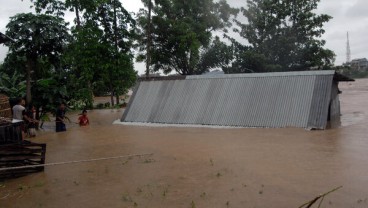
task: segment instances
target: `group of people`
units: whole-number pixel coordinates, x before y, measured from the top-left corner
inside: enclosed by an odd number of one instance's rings
[[[25,106],[25,100],[23,99],[19,99],[18,98],[16,106],[15,104],[12,109],[13,113],[13,119],[21,121],[24,121],[24,125],[21,125],[22,131],[22,135],[23,139],[24,137],[25,132],[29,137],[35,137],[36,135],[36,127],[38,126],[39,122],[36,118],[36,110],[34,105],[29,105],[27,109]]]
[[[13,119],[25,122],[21,125],[22,133],[22,138],[24,138],[25,134],[30,137],[36,137],[36,130],[39,125],[39,121],[36,115],[36,109],[34,105],[30,105],[26,109],[25,100],[23,99],[18,99],[17,104],[13,106],[12,110],[13,114]],[[58,108],[56,112],[56,117],[55,121],[56,127],[56,132],[66,131],[65,121],[69,119],[65,115],[66,111],[66,107],[64,103],[61,103]],[[81,126],[85,126],[89,125],[89,121],[86,110],[83,110],[78,119],[77,123]]]
[[[66,131],[66,127],[65,120],[69,120],[65,115],[66,112],[65,107],[66,107],[64,103],[61,103],[56,112],[56,121],[55,119],[56,127],[56,132],[59,132]],[[78,124],[81,126],[85,126],[89,125],[89,120],[87,114],[87,110],[83,110],[79,117],[78,116],[78,120],[77,124]]]

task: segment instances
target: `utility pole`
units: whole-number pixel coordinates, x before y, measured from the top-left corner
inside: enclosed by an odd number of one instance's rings
[[[146,75],[147,79],[149,77],[151,61],[151,44],[152,40],[151,35],[151,20],[152,4],[152,0],[149,0],[148,5],[148,20],[146,32],[147,39],[146,52]]]
[[[346,64],[349,64],[351,61],[351,53],[349,39],[349,32],[347,32],[347,37],[346,52]]]

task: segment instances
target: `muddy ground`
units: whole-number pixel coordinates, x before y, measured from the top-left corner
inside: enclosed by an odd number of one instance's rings
[[[318,195],[339,186],[343,188],[327,196],[321,207],[368,207],[368,84],[368,80],[359,80],[353,84],[343,83],[339,85],[343,92],[341,96],[343,128],[320,131],[307,131],[303,129],[233,129],[140,127],[134,126],[112,125],[113,121],[121,117],[123,110],[96,110],[88,112],[92,123],[89,127],[81,128],[72,123],[68,124],[68,131],[64,133],[55,133],[51,131],[42,131],[33,141],[47,143],[47,163],[134,154],[154,153],[150,156],[127,158],[57,166],[46,167],[45,171],[20,178],[0,182],[0,207],[66,207],[70,208],[95,207],[178,207],[182,208],[201,207],[249,207],[276,208],[297,207]],[[77,117],[72,115],[72,120]]]

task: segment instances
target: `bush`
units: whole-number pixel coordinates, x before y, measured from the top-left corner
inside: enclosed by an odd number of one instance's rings
[[[104,109],[104,104],[103,103],[99,103],[94,107],[97,109]]]

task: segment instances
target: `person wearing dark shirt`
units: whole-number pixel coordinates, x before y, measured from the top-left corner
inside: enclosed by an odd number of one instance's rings
[[[65,120],[65,104],[63,103],[62,102],[56,112],[56,132],[61,132],[66,131]]]

